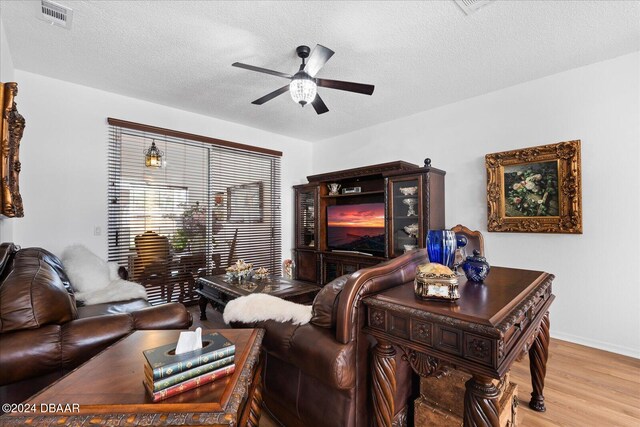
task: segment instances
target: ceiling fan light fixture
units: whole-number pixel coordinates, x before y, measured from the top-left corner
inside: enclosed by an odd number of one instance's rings
[[[318,91],[318,86],[328,89],[332,89],[368,95],[372,95],[375,87],[371,85],[344,81],[316,78],[317,74],[335,52],[317,43],[313,51],[307,46],[303,45],[296,47],[296,53],[302,59],[298,73],[292,75],[277,71],[237,62],[233,63],[232,66],[284,78],[288,80],[287,84],[253,101],[253,105],[261,105],[289,91],[292,99],[303,107],[310,103],[317,114],[323,114],[329,111]]]
[[[289,86],[289,91],[293,100],[303,106],[311,102],[315,99],[317,92],[317,86],[314,80],[307,74],[303,72],[298,72],[293,78]]]

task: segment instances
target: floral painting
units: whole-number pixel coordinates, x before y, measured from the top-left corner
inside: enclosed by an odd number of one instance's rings
[[[488,154],[484,157],[487,173],[487,185],[488,231],[511,232],[582,233],[581,174],[581,142],[576,140]]]
[[[558,216],[559,211],[558,196],[558,168],[557,161],[518,165],[504,166],[505,217],[517,217]]]

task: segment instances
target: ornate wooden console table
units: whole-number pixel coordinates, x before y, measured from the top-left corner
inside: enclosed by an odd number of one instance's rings
[[[393,396],[396,387],[395,372],[395,346],[403,352],[403,358],[409,362],[415,372],[422,376],[434,375],[449,364],[467,371],[474,375],[466,384],[464,407],[464,426],[485,426],[498,427],[498,412],[496,402],[499,392],[491,379],[502,379],[516,359],[525,352],[529,351],[533,393],[529,406],[536,411],[545,411],[543,392],[549,341],[549,308],[554,298],[551,286],[554,276],[544,272],[494,267],[483,285],[465,281],[464,277],[459,278],[461,298],[457,303],[429,302],[415,298],[412,281],[363,300],[367,307],[367,325],[364,330],[379,341],[373,350],[372,381],[371,386],[375,424],[379,426],[392,426],[394,410]]]

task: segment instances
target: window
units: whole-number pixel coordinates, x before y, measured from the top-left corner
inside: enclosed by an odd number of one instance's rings
[[[253,263],[255,267],[265,267],[275,274],[280,274],[281,256],[280,169],[280,153],[190,134],[110,119],[108,217],[109,260],[129,268],[130,279],[145,285],[151,304],[169,301],[191,302],[196,299],[195,280],[198,276],[224,273],[225,268],[238,259]],[[163,154],[160,167],[146,167],[144,154],[153,142]]]

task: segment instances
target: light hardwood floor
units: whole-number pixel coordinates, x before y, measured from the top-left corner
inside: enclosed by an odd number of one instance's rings
[[[628,426],[640,427],[640,360],[551,338],[544,393],[547,412],[538,413],[528,408],[531,390],[528,357],[513,365],[511,379],[519,385],[519,399],[521,403],[518,409],[519,425],[528,427],[549,426],[579,426],[583,427]]]
[[[559,340],[551,339],[544,393],[547,410],[544,414],[533,411],[528,407],[531,390],[528,356],[513,365],[511,380],[519,385],[518,427],[549,427],[553,426],[590,427],[640,427],[640,360]],[[208,322],[199,322],[199,308],[193,305],[190,309],[194,318],[194,327],[213,328],[225,327],[221,315],[207,307]],[[267,415],[260,420],[260,427],[275,427],[276,425]]]

